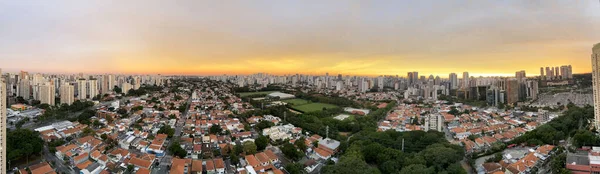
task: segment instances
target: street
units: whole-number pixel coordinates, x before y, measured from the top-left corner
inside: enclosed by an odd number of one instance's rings
[[[192,97],[190,96],[186,104],[187,104],[187,108],[183,114],[182,115],[181,119],[177,121],[175,128],[175,132],[173,136],[169,142],[168,140],[168,143],[164,152],[165,156],[161,158],[160,157],[159,166],[154,168],[152,171],[152,173],[160,174],[169,172],[168,167],[171,163],[173,157],[169,155],[168,146],[169,148],[174,140],[179,140],[180,135],[181,137],[182,130],[188,117],[190,106],[192,102]]]
[[[56,170],[57,171],[61,172],[65,172],[73,174],[77,174],[80,172],[76,172],[72,169],[64,165],[64,160],[60,159],[57,158],[54,154],[50,153],[47,146],[44,146],[43,151],[43,156],[45,160],[52,164],[53,162],[53,166]]]

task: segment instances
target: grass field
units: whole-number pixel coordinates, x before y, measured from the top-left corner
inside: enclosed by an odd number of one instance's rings
[[[247,92],[239,93],[240,95],[240,97],[244,97],[254,95],[266,95],[274,92],[278,92],[276,91],[260,91],[258,92]]]
[[[296,105],[292,106],[292,108],[293,108],[300,111],[304,112],[308,112],[319,111],[323,109],[324,108],[337,108],[338,106],[330,104],[322,103],[308,103],[310,104]]]
[[[303,99],[285,99],[287,100],[282,100],[282,102],[284,102],[288,103],[292,105],[299,105],[308,104],[308,101]]]

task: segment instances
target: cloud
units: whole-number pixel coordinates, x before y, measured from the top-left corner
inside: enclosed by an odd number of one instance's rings
[[[600,36],[597,32],[600,14],[596,9],[600,5],[582,1],[571,2],[559,1],[517,1],[507,2],[485,1],[418,1],[414,2],[396,1],[356,1],[308,3],[301,1],[234,1],[218,2],[184,1],[171,2],[159,1],[112,1],[58,2],[7,1],[0,3],[0,23],[6,24],[0,29],[0,60],[13,69],[80,72],[96,72],[115,71],[129,73],[137,72],[207,74],[272,72],[281,74],[292,73],[333,73],[378,75],[383,74],[401,74],[416,70],[426,73],[446,74],[450,72],[474,71],[484,73],[510,73],[523,69],[536,73],[539,66],[567,63],[574,64],[576,72],[589,71],[589,48]],[[523,65],[521,61],[537,62]]]

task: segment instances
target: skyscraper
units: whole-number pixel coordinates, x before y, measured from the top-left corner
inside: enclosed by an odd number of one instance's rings
[[[77,80],[77,84],[78,98],[79,100],[83,100],[87,98],[87,80],[82,78]]]
[[[413,73],[412,72],[408,72],[407,75],[408,84],[411,85],[412,85],[414,80],[413,79]]]
[[[526,74],[525,70],[520,70],[522,71],[517,71],[515,74],[515,75],[517,79],[517,80],[521,81],[526,79]]]
[[[107,93],[113,89],[115,85],[115,83],[114,76],[111,74],[106,74],[108,75],[104,75],[103,79],[101,79],[102,81],[102,85],[101,87],[102,93]]]
[[[66,104],[71,105],[74,101],[74,86],[67,83],[66,83],[62,85],[61,86],[59,92],[61,104]]]
[[[20,95],[23,99],[28,100],[30,99],[31,93],[30,88],[31,90],[30,84],[28,79],[22,79],[19,83],[19,97]]]
[[[457,89],[459,85],[457,75],[456,73],[451,73],[449,76],[450,83],[451,89]]]
[[[40,91],[40,101],[41,103],[45,103],[51,105],[55,105],[55,89],[54,84],[49,83],[45,83],[47,84],[44,84],[39,87]]]
[[[544,78],[544,69],[542,66],[540,69],[540,76],[539,76],[542,81]]]
[[[6,151],[7,149],[6,144],[7,136],[6,132],[7,128],[5,126],[7,125],[6,121],[7,121],[7,114],[6,110],[7,106],[6,99],[6,87],[5,82],[4,84],[5,79],[1,77],[2,72],[0,68],[0,122],[0,173],[2,174],[6,174],[7,169],[5,164],[7,164],[6,159]]]
[[[95,79],[89,79],[88,82],[88,92],[89,98],[92,98],[98,95],[99,94],[98,89],[97,80]],[[109,87],[110,91],[111,90],[113,89]]]
[[[600,71],[600,43],[598,43],[593,46],[591,57],[592,63],[592,72],[593,94],[594,112],[595,120],[595,128],[599,128],[600,124]]]
[[[509,104],[514,104],[518,102],[519,100],[519,83],[517,80],[511,79],[506,79],[506,102]]]
[[[469,86],[469,73],[467,72],[463,72],[462,85],[463,88],[468,88]]]

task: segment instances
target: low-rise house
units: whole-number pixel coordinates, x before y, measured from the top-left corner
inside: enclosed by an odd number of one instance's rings
[[[260,164],[260,165],[265,166],[269,165],[270,163],[270,161],[268,157],[264,152],[260,152],[255,155],[256,158]]]
[[[206,168],[207,174],[216,174],[216,169],[214,163],[214,161],[212,160],[207,160],[206,163]]]
[[[218,159],[214,159],[215,169],[217,174],[224,174],[225,172],[225,164],[222,158],[216,158]]]

